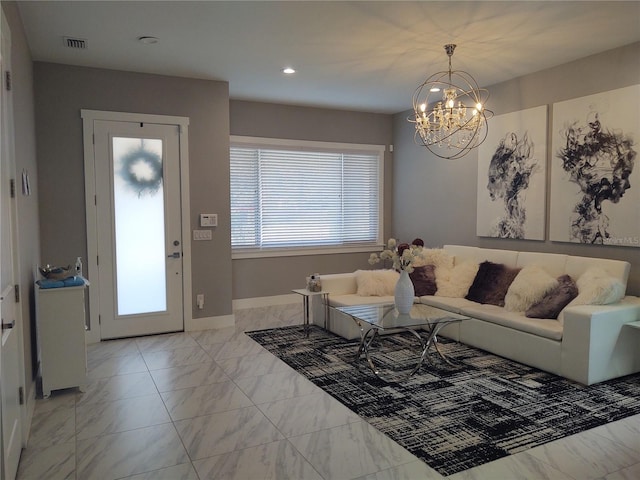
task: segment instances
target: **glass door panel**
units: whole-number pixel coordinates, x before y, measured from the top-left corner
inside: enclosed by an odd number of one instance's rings
[[[165,221],[163,175],[163,143],[160,139],[113,137],[112,141],[113,157],[113,191],[115,234],[116,280],[117,316],[162,312],[167,311],[166,259],[167,255],[165,248]]]

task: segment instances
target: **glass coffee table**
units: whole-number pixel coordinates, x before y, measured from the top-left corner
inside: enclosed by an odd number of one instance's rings
[[[366,305],[339,307],[334,308],[348,316],[360,327],[361,337],[356,357],[357,362],[364,356],[374,374],[384,380],[397,381],[375,364],[373,355],[375,351],[374,341],[382,339],[385,334],[392,334],[402,332],[408,332],[418,340],[418,352],[416,364],[403,372],[402,379],[407,379],[420,369],[425,359],[432,363],[430,350],[435,350],[440,357],[449,365],[454,366],[450,359],[439,349],[438,335],[442,328],[448,325],[470,319],[470,317],[450,312],[423,304],[415,304],[409,314],[403,315],[398,313],[393,304],[383,304],[379,305]]]

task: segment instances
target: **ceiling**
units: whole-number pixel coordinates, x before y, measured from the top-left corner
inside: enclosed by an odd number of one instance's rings
[[[411,2],[389,1],[288,1],[284,2],[262,1],[74,1],[56,1],[36,1],[18,2],[32,56],[37,61],[225,81],[229,82],[230,98],[386,113],[409,110],[414,89],[429,75],[448,68],[443,45],[451,42],[458,45],[452,60],[454,70],[467,70],[484,87],[635,42],[640,41],[640,1],[417,1]],[[87,39],[87,50],[69,49],[63,44],[65,36]],[[156,36],[160,42],[147,46],[136,39],[142,36]],[[298,73],[286,76],[281,71],[284,66],[294,66]]]

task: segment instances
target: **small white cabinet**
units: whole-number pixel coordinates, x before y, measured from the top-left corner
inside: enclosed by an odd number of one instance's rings
[[[85,295],[86,285],[67,287],[42,289],[36,283],[36,308],[38,351],[42,384],[43,398],[48,398],[53,390],[77,387],[83,392],[87,381],[87,369],[85,335]]]

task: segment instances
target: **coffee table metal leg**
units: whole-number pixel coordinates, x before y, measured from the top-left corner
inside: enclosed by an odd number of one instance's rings
[[[370,368],[374,374],[379,375],[380,372],[377,370],[369,354],[370,347],[375,340],[378,335],[378,329],[370,328],[364,335],[362,339],[362,344],[361,349],[364,354]]]
[[[415,366],[408,372],[394,379],[386,375],[378,368],[376,366],[370,353],[372,344],[377,338],[381,337],[377,328],[370,328],[362,337],[357,358],[359,359],[363,352],[371,370],[377,377],[387,381],[407,380],[409,378],[420,369],[427,354],[428,346],[419,332],[411,328],[399,327],[410,333],[417,338],[420,346],[420,352]]]
[[[444,327],[455,322],[448,322],[446,323],[439,323],[432,327],[431,333],[429,335],[425,352],[426,352],[428,356],[428,350],[431,345],[433,345],[436,351],[443,361],[453,367],[457,366],[440,350],[439,343],[437,336],[440,330]]]

